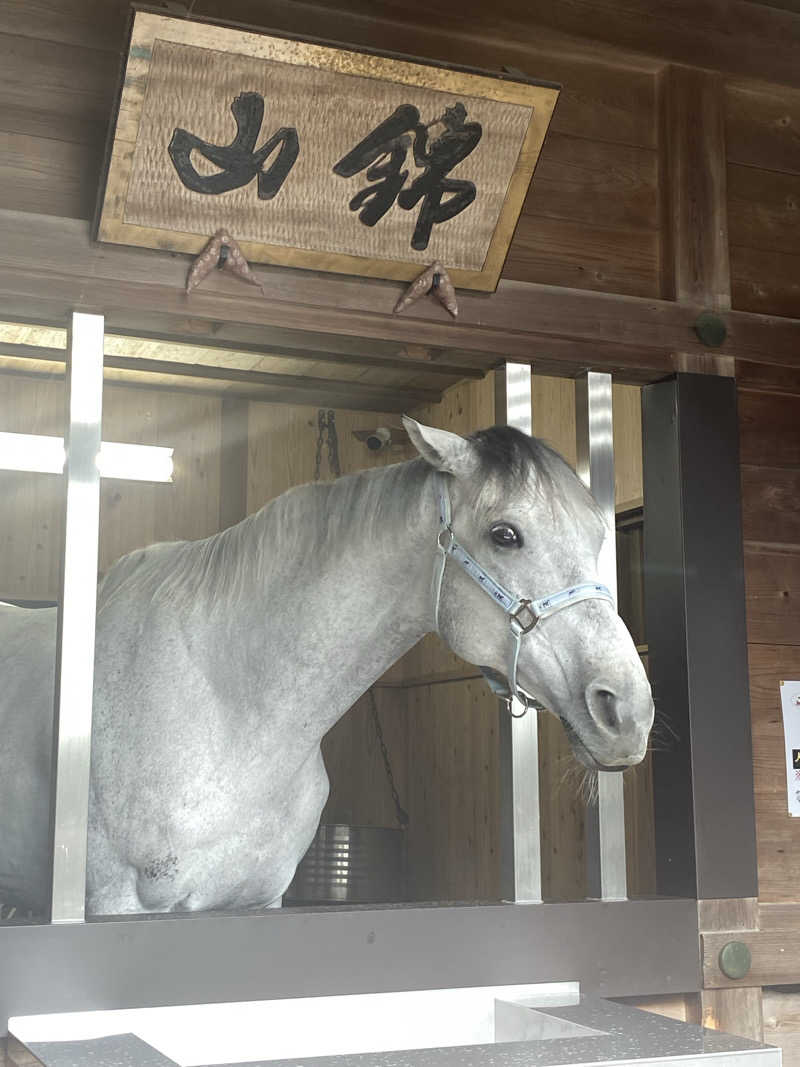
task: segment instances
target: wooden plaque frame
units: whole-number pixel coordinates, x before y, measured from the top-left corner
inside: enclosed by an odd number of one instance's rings
[[[226,54],[322,71],[335,75],[352,76],[446,94],[524,106],[531,112],[513,171],[508,175],[506,190],[480,269],[466,269],[449,263],[435,248],[435,231],[424,263],[419,252],[413,259],[385,258],[239,238],[235,216],[224,221],[250,261],[373,277],[410,281],[433,259],[442,259],[455,285],[485,291],[495,290],[559,93],[558,86],[499,75],[495,76],[302,41],[139,11],[134,18],[115,126],[110,140],[106,177],[98,209],[95,235],[100,241],[198,254],[216,227],[211,220],[207,230],[196,224],[192,230],[142,224],[125,218],[134,172],[134,157],[145,111],[151,65],[156,44],[185,45],[215,53],[213,61],[223,63]],[[195,193],[200,213],[207,198]],[[469,177],[466,159],[462,175]],[[346,215],[348,196],[343,201]]]

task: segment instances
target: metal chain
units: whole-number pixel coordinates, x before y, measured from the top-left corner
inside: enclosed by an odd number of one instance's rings
[[[327,413],[328,447],[328,455],[329,467],[334,476],[338,478],[341,474],[338,445],[338,438],[335,421],[335,410],[329,409]]]
[[[395,783],[388,753],[378,713],[376,700],[373,688],[369,688],[368,692],[371,714],[380,747],[386,774],[395,807],[397,821],[400,829],[407,829],[409,822],[408,813],[402,808]]]
[[[319,481],[321,474],[321,461],[323,444],[327,441],[328,464],[330,472],[337,479],[341,474],[341,468],[338,447],[338,437],[336,427],[334,410],[319,409],[317,419],[317,434],[314,481]]]
[[[341,469],[334,409],[319,409],[317,419],[317,434],[314,481],[319,481],[321,474],[321,461],[323,444],[327,441],[328,462],[330,471],[337,479],[341,474]],[[409,824],[409,817],[400,802],[379,717],[374,691],[370,687],[368,694],[372,719],[380,747],[386,774],[395,808],[397,822],[401,829],[406,829]]]

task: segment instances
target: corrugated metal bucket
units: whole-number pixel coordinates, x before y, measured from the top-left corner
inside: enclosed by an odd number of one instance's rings
[[[294,879],[284,896],[284,902],[301,904],[386,903],[406,900],[405,834],[401,829],[340,824],[321,824],[311,846],[297,868]]]

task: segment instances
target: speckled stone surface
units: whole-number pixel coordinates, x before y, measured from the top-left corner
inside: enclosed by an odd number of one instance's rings
[[[683,1059],[683,1067],[689,1067],[709,1056],[715,1056],[715,1067],[780,1067],[780,1052],[769,1046],[679,1022],[596,998],[582,998],[580,1005],[536,1008],[542,1013],[601,1032],[597,1036],[560,1038],[521,1042],[274,1060],[251,1061],[247,1064],[223,1064],[216,1067],[580,1067],[606,1063]],[[87,1041],[35,1043],[28,1046],[45,1067],[175,1067],[175,1063],[132,1034],[127,1034]]]
[[[679,1057],[686,1059],[725,1055],[750,1054],[761,1063],[761,1054],[772,1054],[773,1067],[780,1067],[779,1050],[744,1039],[673,1020],[597,998],[582,998],[580,1005],[556,1008],[548,1007],[537,1010],[602,1032],[601,1036],[374,1053],[275,1060],[253,1061],[247,1064],[224,1064],[216,1067],[556,1067]]]
[[[121,1034],[91,1040],[60,1042],[42,1042],[30,1043],[27,1047],[47,1067],[176,1067],[175,1063],[132,1034]]]

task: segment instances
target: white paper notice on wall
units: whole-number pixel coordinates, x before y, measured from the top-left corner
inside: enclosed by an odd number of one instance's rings
[[[788,809],[791,817],[800,817],[800,681],[780,681],[780,688],[784,730],[787,775]]]

